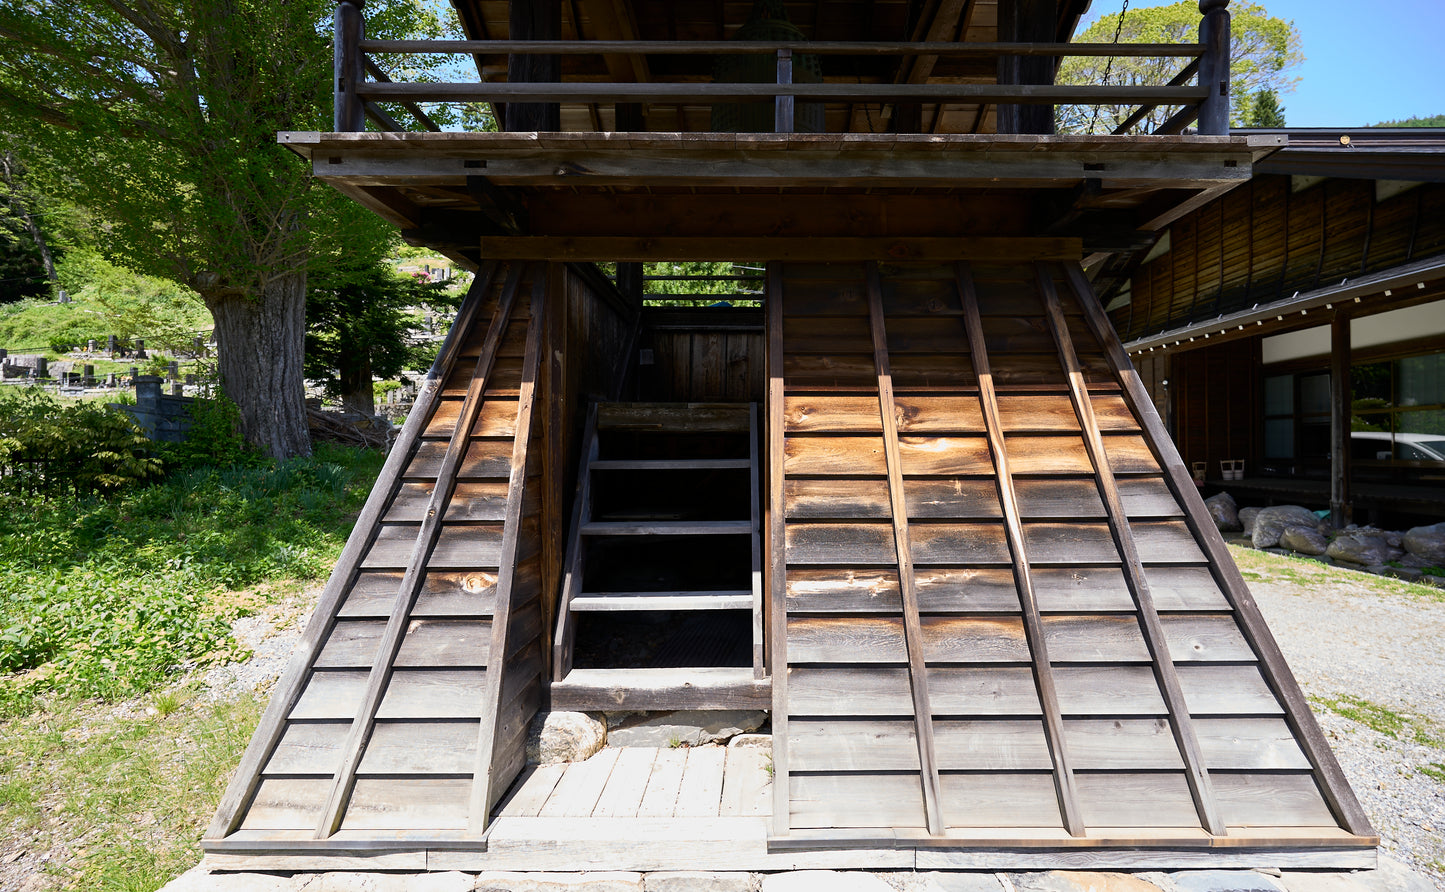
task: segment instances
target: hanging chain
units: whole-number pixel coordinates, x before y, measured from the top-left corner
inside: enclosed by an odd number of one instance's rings
[[[1130,0],[1124,0],[1118,19],[1112,45],[1118,45]],[[1107,60],[1102,79],[1101,86],[1108,86],[1113,62],[1116,57],[1110,56]],[[1097,124],[1100,109],[1099,105],[1095,103],[1089,127],[1087,132],[1092,135]]]

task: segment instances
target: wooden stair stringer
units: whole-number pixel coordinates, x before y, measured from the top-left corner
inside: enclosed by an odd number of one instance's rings
[[[522,737],[512,730],[525,725],[541,702],[539,534],[536,449],[528,449],[540,349],[545,266],[531,265],[532,298],[515,299],[529,270],[513,264],[504,279],[497,264],[487,264],[478,274],[409,415],[203,842],[203,848],[226,849],[229,837],[284,847],[299,845],[298,833],[310,837],[309,851],[353,851],[372,843],[384,850],[400,839],[483,850],[486,811],[521,767]]]

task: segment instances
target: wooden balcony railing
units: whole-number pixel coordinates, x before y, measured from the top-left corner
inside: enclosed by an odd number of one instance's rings
[[[377,102],[401,104],[425,130],[440,129],[417,103],[453,102],[602,103],[697,103],[772,102],[775,108],[775,133],[793,133],[796,102],[900,103],[905,102],[1034,105],[1137,105],[1138,109],[1116,128],[1115,135],[1127,132],[1160,106],[1181,106],[1181,110],[1153,132],[1178,133],[1197,120],[1200,134],[1228,133],[1229,18],[1226,0],[1201,0],[1201,42],[1196,44],[849,42],[435,40],[364,40],[364,22],[357,0],[341,0],[335,14],[335,131],[361,131],[368,117],[385,130],[404,130]],[[776,83],[665,83],[531,82],[397,83],[390,81],[368,55],[389,53],[485,55],[769,55],[776,58]],[[1096,56],[1189,58],[1189,64],[1167,84],[1084,86],[1044,84],[909,84],[793,83],[793,54],[813,55],[978,58]]]

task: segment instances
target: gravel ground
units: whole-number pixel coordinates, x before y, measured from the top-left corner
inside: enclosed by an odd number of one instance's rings
[[[1233,548],[1234,553],[1272,632],[1314,709],[1344,771],[1382,840],[1382,851],[1445,886],[1445,648],[1445,593],[1347,569]]]

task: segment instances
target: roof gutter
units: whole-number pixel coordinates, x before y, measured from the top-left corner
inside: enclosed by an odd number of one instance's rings
[[[1297,292],[1289,298],[1257,305],[1251,308],[1127,342],[1124,347],[1132,354],[1170,347],[1199,338],[1229,334],[1231,329],[1239,330],[1251,325],[1262,325],[1267,321],[1281,322],[1290,315],[1348,302],[1360,303],[1364,297],[1381,296],[1402,297],[1407,289],[1425,290],[1430,283],[1445,279],[1445,254],[1381,272],[1344,280],[1337,284],[1301,293]]]

